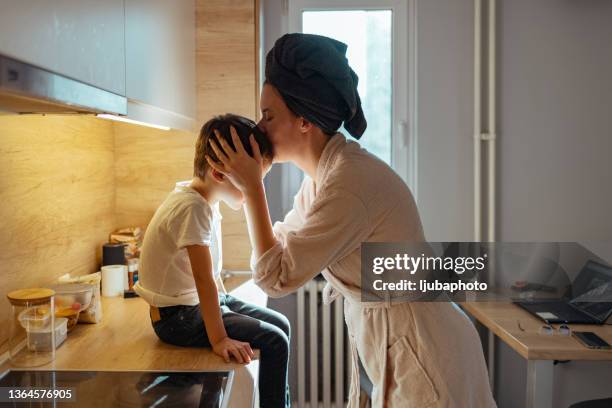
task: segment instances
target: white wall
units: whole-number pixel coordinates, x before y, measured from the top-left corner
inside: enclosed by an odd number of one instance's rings
[[[431,241],[473,241],[473,153],[473,45],[473,0],[424,0],[418,2],[418,146],[419,166],[418,170],[419,184],[418,204],[427,239]]]
[[[500,107],[500,236],[506,240],[610,240],[612,232],[612,216],[610,212],[612,161],[612,2],[604,0],[575,1],[567,0],[507,0],[500,3],[499,51]]]
[[[612,240],[612,76],[612,2],[605,0],[498,0],[498,192],[498,241],[551,241]],[[419,4],[419,205],[428,240],[472,240],[472,199],[473,0],[421,0]],[[596,362],[571,362],[555,366],[554,383],[554,407],[566,407],[577,401],[612,396],[609,380],[612,364]],[[497,342],[496,394],[499,407],[520,407],[525,399],[526,362],[503,343]]]
[[[612,79],[612,2],[605,0],[500,0],[498,9],[499,143],[499,185],[498,241],[546,240],[551,241],[612,240],[612,182]],[[556,366],[554,381],[554,406],[565,407],[580,400],[612,396],[609,377],[612,370],[612,363],[572,362]],[[504,345],[498,344],[497,392],[499,407],[511,407],[524,397],[526,365],[522,359]]]

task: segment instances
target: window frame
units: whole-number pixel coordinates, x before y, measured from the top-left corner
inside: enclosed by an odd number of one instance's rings
[[[393,93],[392,98],[391,127],[391,165],[394,169],[410,187],[416,200],[418,196],[418,139],[417,106],[418,85],[417,80],[417,4],[418,0],[287,0],[288,32],[302,32],[302,12],[307,11],[375,10],[392,10],[392,36],[391,40],[392,54],[392,69],[391,76]]]

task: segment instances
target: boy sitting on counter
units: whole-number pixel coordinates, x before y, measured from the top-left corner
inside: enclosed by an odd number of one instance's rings
[[[145,233],[140,259],[139,279],[134,289],[150,306],[150,315],[154,331],[163,342],[179,346],[209,347],[228,362],[232,356],[240,363],[249,363],[253,355],[252,347],[260,350],[259,395],[261,407],[289,405],[287,377],[290,326],[285,316],[272,310],[246,303],[226,293],[220,278],[222,266],[220,200],[236,210],[241,208],[244,201],[242,194],[223,174],[211,168],[206,159],[207,155],[215,161],[219,161],[210,143],[215,138],[222,138],[234,148],[233,139],[239,138],[249,155],[261,155],[269,168],[272,157],[272,145],[252,120],[227,113],[209,120],[202,127],[195,147],[194,176],[191,181],[179,182],[155,213]]]

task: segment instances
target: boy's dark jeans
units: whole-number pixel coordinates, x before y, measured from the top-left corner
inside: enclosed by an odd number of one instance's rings
[[[274,407],[290,407],[289,389],[287,380],[288,370],[290,327],[289,322],[285,316],[273,310],[246,303],[230,295],[219,293],[219,299],[224,325],[228,336],[233,339],[249,343],[253,349],[260,349],[259,382],[259,396],[261,408]],[[175,306],[159,308],[161,320],[154,322],[153,327],[156,334],[164,342],[178,346],[201,347],[211,347],[201,314],[199,305],[194,306]]]

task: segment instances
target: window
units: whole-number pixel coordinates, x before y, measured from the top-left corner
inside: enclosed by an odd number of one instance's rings
[[[408,58],[409,54],[416,55],[416,39],[412,32],[416,32],[416,25],[411,23],[415,8],[415,0],[288,0],[289,22],[289,32],[300,32],[323,35],[334,38],[348,45],[347,60],[360,79],[358,87],[368,127],[359,142],[369,151],[391,165],[410,186],[416,196],[417,146],[415,112],[416,79],[414,67],[416,58]]]
[[[304,33],[318,34],[337,39],[348,45],[347,56],[349,63],[359,78],[358,88],[368,125],[367,130],[359,141],[365,148],[390,164],[391,156],[392,89],[391,84],[391,10],[332,10],[330,11],[303,11],[302,16],[302,29]]]

